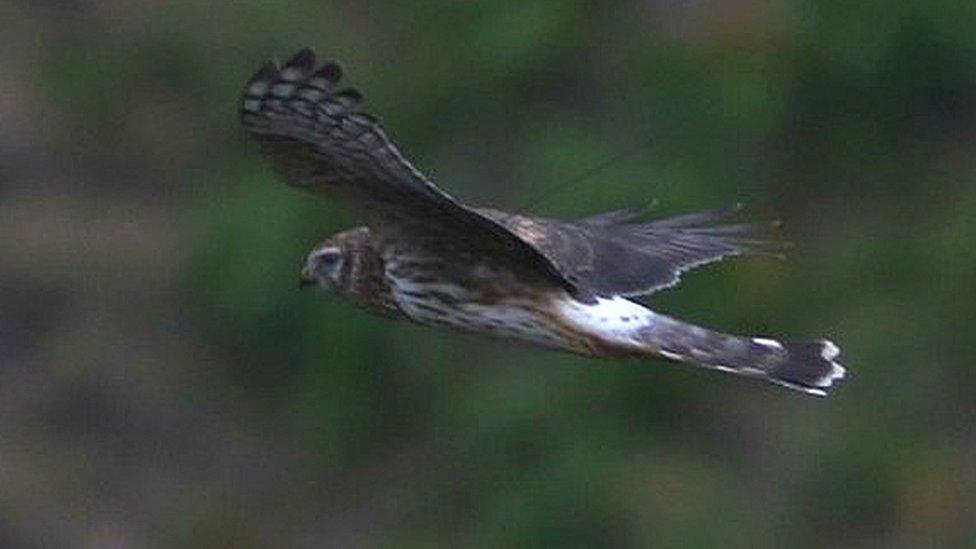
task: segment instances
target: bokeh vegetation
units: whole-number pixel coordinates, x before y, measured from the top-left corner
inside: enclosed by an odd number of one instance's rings
[[[69,499],[31,495],[28,481],[0,496],[0,538],[19,543],[78,540],[190,546],[348,543],[395,546],[461,543],[476,546],[964,546],[976,538],[976,104],[976,4],[949,0],[882,2],[712,0],[686,3],[537,0],[525,2],[276,2],[109,2],[14,4],[7,21],[24,21],[3,40],[16,44],[2,143],[11,143],[4,196],[7,233],[3,324],[33,336],[11,339],[5,393],[45,386],[37,399],[18,401],[2,432],[17,443],[0,460],[28,459],[48,492],[74,487]],[[744,201],[755,218],[781,217],[794,248],[789,262],[742,260],[693,272],[679,288],[649,298],[649,305],[721,330],[792,338],[827,336],[841,344],[852,377],[828,400],[813,399],[748,380],[655,362],[590,360],[376,319],[326,295],[296,290],[297,269],[313,243],[358,221],[334,205],[278,184],[235,119],[240,86],[265,58],[284,58],[306,44],[343,65],[405,154],[445,189],[471,202],[568,218],[657,200],[660,215]],[[48,297],[28,301],[18,286]]]

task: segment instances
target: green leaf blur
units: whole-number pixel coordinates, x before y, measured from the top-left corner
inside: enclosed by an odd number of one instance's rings
[[[2,39],[13,54],[0,103],[4,222],[0,334],[9,417],[0,424],[0,470],[23,468],[0,494],[0,545],[486,547],[965,546],[976,536],[976,3],[944,0],[878,2],[794,1],[618,2],[252,2],[18,3],[0,10],[23,24]],[[745,202],[752,217],[784,219],[785,237],[795,242],[788,261],[740,259],[687,274],[682,285],[647,300],[651,307],[724,331],[791,338],[830,337],[841,345],[851,377],[824,401],[745,379],[652,361],[597,361],[377,319],[321,292],[297,289],[297,271],[313,244],[360,221],[335,204],[281,185],[243,135],[235,113],[242,84],[266,58],[283,59],[304,45],[344,63],[347,84],[357,86],[406,156],[451,194],[478,204],[569,217],[656,201],[655,216]]]

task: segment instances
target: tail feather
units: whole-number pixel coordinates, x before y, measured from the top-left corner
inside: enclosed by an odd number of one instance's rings
[[[691,363],[704,367],[767,380],[773,383],[816,396],[826,396],[836,381],[845,378],[846,369],[836,359],[840,353],[839,347],[829,340],[822,339],[806,341],[781,341],[760,337],[744,337],[724,334],[689,324],[661,315],[655,315],[653,322],[642,331],[642,339],[649,345],[653,352],[667,359]]]
[[[825,396],[834,383],[844,378],[847,370],[838,362],[834,360],[840,353],[839,346],[828,340],[821,339],[809,341],[784,342],[780,344],[785,354],[784,359],[769,370],[764,372],[764,376],[774,383],[814,395]]]

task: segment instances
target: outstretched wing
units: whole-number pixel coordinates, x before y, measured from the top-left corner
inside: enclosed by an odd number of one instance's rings
[[[361,94],[352,88],[338,89],[342,71],[337,63],[328,62],[317,68],[314,52],[306,48],[294,56],[281,68],[270,62],[253,75],[247,85],[240,109],[242,122],[248,133],[255,138],[272,166],[289,184],[342,199],[366,214],[370,227],[377,233],[398,239],[402,244],[434,248],[447,257],[477,257],[526,276],[534,276],[569,289],[576,288],[546,256],[520,239],[499,223],[465,207],[432,184],[400,154],[375,118],[360,111]]]
[[[730,256],[749,254],[779,254],[785,246],[783,242],[764,239],[760,236],[763,230],[773,227],[778,223],[716,225],[716,223],[739,210],[739,205],[728,209],[704,211],[645,223],[637,222],[644,215],[642,210],[621,210],[568,222],[514,215],[488,210],[480,211],[502,223],[553,261],[562,273],[596,294],[633,296],[647,294],[678,284],[682,272],[694,267],[718,261]]]

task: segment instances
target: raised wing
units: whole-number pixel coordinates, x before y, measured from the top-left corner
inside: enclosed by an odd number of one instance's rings
[[[738,205],[732,208],[705,211],[643,223],[637,222],[643,215],[643,210],[621,210],[568,222],[510,214],[489,210],[481,212],[502,223],[549,258],[564,274],[598,295],[617,295],[632,296],[648,294],[677,284],[683,272],[694,267],[718,261],[727,257],[746,254],[780,255],[786,243],[760,238],[761,231],[774,227],[777,223],[715,225],[719,221],[741,209]]]
[[[577,289],[545,255],[523,241],[502,225],[464,206],[433,185],[401,155],[375,118],[360,111],[361,94],[352,88],[338,89],[342,72],[338,64],[330,61],[317,68],[314,52],[306,48],[295,55],[281,68],[270,62],[255,73],[247,84],[240,111],[243,126],[257,142],[274,169],[291,185],[340,198],[366,214],[370,226],[376,233],[398,239],[402,245],[432,247],[446,257],[465,258],[475,257],[529,277],[533,277],[573,290]]]

